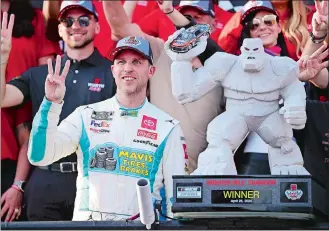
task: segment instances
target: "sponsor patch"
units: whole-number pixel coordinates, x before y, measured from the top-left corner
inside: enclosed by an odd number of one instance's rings
[[[138,128],[137,135],[138,136],[143,137],[155,140],[157,140],[158,136],[158,134],[153,132],[149,132],[145,130],[139,129]]]
[[[123,110],[120,112],[120,116],[123,117],[127,116],[128,117],[138,117],[138,111],[136,110]]]
[[[156,130],[157,124],[157,119],[143,115],[141,126],[143,128],[151,130]]]
[[[150,141],[147,141],[134,139],[133,142],[135,143],[139,143],[151,146],[157,148],[158,146],[158,144],[155,144]]]
[[[96,120],[91,120],[91,121],[90,125],[94,127],[101,128],[109,128],[110,126],[110,124],[105,120],[100,121]]]
[[[96,92],[100,92],[105,86],[104,84],[101,84],[101,79],[99,78],[94,78],[94,82],[92,83],[88,83],[89,90],[92,91]]]
[[[90,132],[91,131],[95,133],[110,133],[110,131],[105,129],[102,129],[90,128]]]
[[[134,177],[144,177],[148,178],[150,176],[152,169],[154,165],[154,153],[149,151],[137,149],[123,147],[119,147],[112,143],[104,143],[106,144],[99,145],[90,150],[89,171],[96,172],[103,172],[120,175],[124,175]]]
[[[113,119],[114,111],[93,111],[91,117],[92,119],[97,120],[111,120]]]

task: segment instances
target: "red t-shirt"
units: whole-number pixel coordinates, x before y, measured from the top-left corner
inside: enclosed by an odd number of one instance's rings
[[[154,11],[147,15],[139,21],[137,22],[141,28],[144,33],[160,38],[166,41],[170,35],[172,35],[176,30],[175,26],[171,20],[159,9]],[[211,34],[211,38],[215,41],[217,41],[223,27],[232,16],[233,14],[229,12],[225,11],[216,5],[214,5],[215,7],[216,22],[217,20],[216,30]]]
[[[41,10],[35,8],[36,16],[32,22],[35,28],[35,33],[31,38],[22,37],[18,38],[12,37],[12,47],[8,62],[6,73],[6,82],[20,75],[28,69],[35,66],[38,66],[38,58],[44,57],[56,54],[60,52],[58,43],[54,43],[46,39],[45,32],[45,28],[43,16]],[[32,115],[31,109],[32,111],[31,103],[26,103],[24,106],[18,109],[12,108],[1,109],[1,159],[8,159],[17,160],[18,152],[19,147],[16,140],[15,129],[19,124],[32,121],[31,115]]]
[[[95,46],[104,57],[109,58],[109,56],[110,52],[114,49],[116,45],[116,41],[111,40],[111,29],[106,19],[103,7],[102,1],[97,0],[93,0],[93,3],[95,7],[98,14],[99,21],[100,27],[100,33],[95,37],[94,44]],[[158,8],[157,2],[155,1],[138,1],[138,2],[134,11],[132,22],[136,22],[138,21],[143,17],[155,9]],[[124,3],[124,1],[123,0],[120,2]]]
[[[161,10],[162,9],[157,9],[147,15],[137,22],[143,32],[149,35],[160,38],[165,41],[167,40],[169,36],[173,34],[176,30],[176,28],[172,21],[168,18],[168,16],[164,14]]]
[[[132,21],[133,23],[137,22],[150,13],[155,10],[159,9],[157,1],[149,1],[145,0],[143,1],[138,1],[136,5],[136,7],[133,14]]]
[[[215,15],[216,19],[216,30],[211,34],[211,38],[215,41],[217,42],[219,35],[220,37],[221,32],[225,25],[231,18],[233,15],[233,13],[226,11],[221,8],[216,4],[214,4]]]

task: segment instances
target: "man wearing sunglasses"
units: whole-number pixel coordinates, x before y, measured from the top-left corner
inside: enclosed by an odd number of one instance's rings
[[[66,46],[66,53],[62,58],[61,66],[62,68],[67,60],[71,63],[66,80],[66,87],[65,104],[60,115],[60,121],[64,119],[78,107],[82,105],[90,104],[102,101],[112,97],[115,93],[115,85],[111,70],[111,62],[100,55],[98,51],[94,46],[94,36],[99,33],[100,27],[98,21],[98,15],[90,1],[63,1],[61,7],[58,18],[59,22],[58,31]],[[77,157],[73,151],[72,155],[63,158],[48,166],[36,167],[33,172],[25,190],[25,196],[28,220],[32,221],[57,220],[72,220],[76,188],[77,166]],[[10,107],[22,104],[28,100],[32,100],[33,110],[33,117],[36,114],[45,95],[45,82],[48,72],[47,65],[41,66],[29,69],[18,78],[11,81],[5,86],[0,87],[5,90],[2,103],[2,107]]]

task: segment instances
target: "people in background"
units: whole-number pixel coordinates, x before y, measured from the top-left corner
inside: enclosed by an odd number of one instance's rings
[[[243,12],[236,13],[224,28],[219,38],[218,43],[226,52],[234,54],[239,54],[239,49],[241,42],[241,36],[243,28],[243,24],[240,23],[242,19],[244,22],[243,16],[250,7],[257,7],[259,6],[272,4],[271,8],[275,11],[278,17],[278,23],[282,31],[284,40],[287,48],[287,52],[289,57],[297,61],[301,56],[303,47],[304,47],[307,41],[309,32],[311,29],[311,21],[313,13],[312,9],[306,7],[302,1],[284,0],[274,0],[270,1],[250,1],[245,4]]]
[[[112,63],[103,57],[94,46],[94,41],[95,35],[99,33],[100,29],[98,21],[98,14],[90,1],[63,1],[58,17],[60,23],[58,27],[58,33],[66,44],[67,50],[62,58],[63,62],[56,64],[64,66],[65,61],[69,61],[71,64],[67,74],[66,83],[67,91],[64,100],[66,102],[60,115],[60,122],[70,114],[79,106],[102,101],[112,97],[115,93],[115,86],[113,77],[110,68]],[[35,167],[25,190],[25,197],[27,208],[27,216],[29,221],[46,221],[71,220],[73,215],[73,210],[76,193],[77,163],[77,157],[73,150],[71,155],[61,159],[47,166]],[[21,74],[19,78],[15,78],[7,83],[1,81],[2,107],[11,107],[20,105],[28,100],[32,100],[32,117],[34,117],[40,106],[45,94],[45,80],[47,77],[48,71],[47,64],[42,66],[31,68]],[[34,150],[34,155],[41,155],[38,150]],[[2,74],[0,78],[5,78]]]
[[[45,26],[41,11],[33,8],[30,1],[12,0],[6,0],[1,2],[1,14],[2,22],[1,35],[7,42],[0,42],[5,46],[1,51],[1,77],[4,82],[8,82],[18,76],[19,76],[29,68],[45,64],[47,59],[52,57],[60,52],[58,45],[46,39],[44,26]],[[24,188],[29,176],[30,165],[27,159],[27,148],[29,135],[30,125],[32,121],[31,108],[31,103],[27,102],[22,108],[6,108],[1,110],[1,195],[1,203],[2,207],[1,216],[3,221],[12,221],[15,219],[24,220],[26,219],[23,201]],[[8,15],[16,15],[14,24],[12,17],[9,21]],[[1,98],[4,92],[2,90]]]

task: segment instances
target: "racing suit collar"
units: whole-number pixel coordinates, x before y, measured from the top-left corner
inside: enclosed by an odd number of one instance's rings
[[[138,107],[134,108],[127,108],[123,106],[118,102],[117,97],[116,95],[115,98],[115,99],[118,106],[120,110],[129,111],[134,111],[139,110],[144,107],[144,105],[148,103],[148,100],[146,96],[145,99],[143,103]]]

